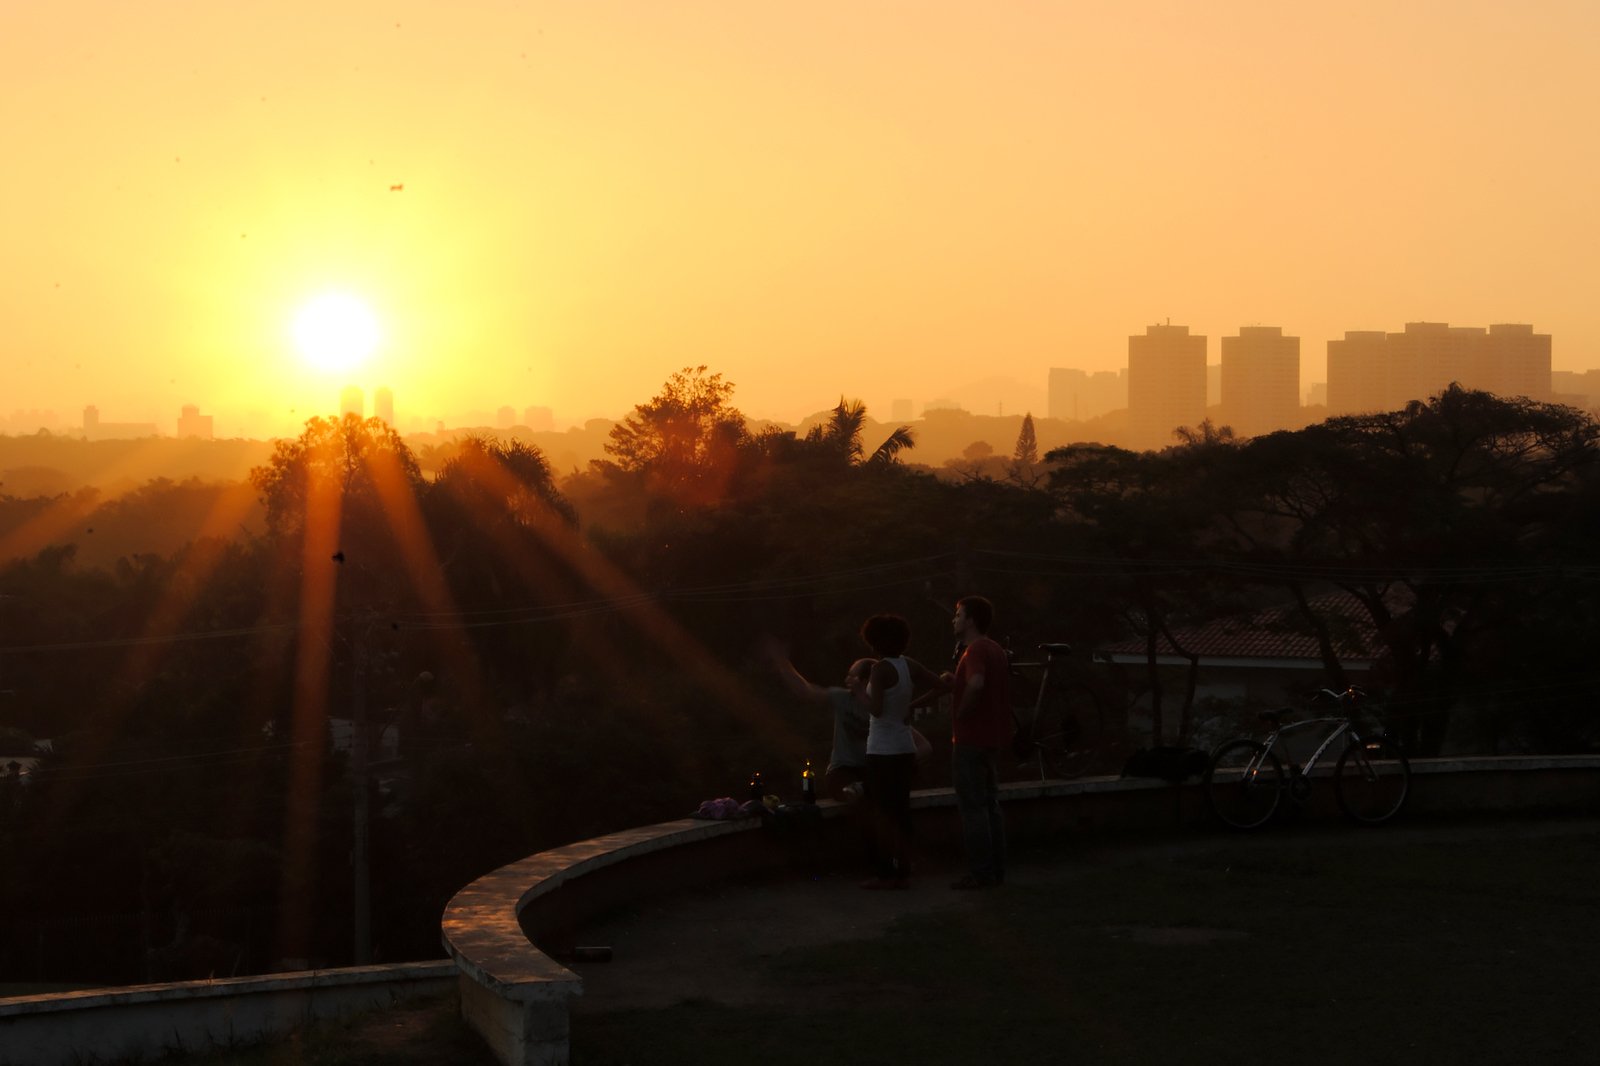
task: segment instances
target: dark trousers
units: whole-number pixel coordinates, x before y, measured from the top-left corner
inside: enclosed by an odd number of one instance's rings
[[[898,755],[866,755],[866,803],[870,805],[874,870],[879,877],[902,880],[910,874],[909,847],[912,832],[909,795],[916,765],[915,754],[909,753]]]
[[[989,883],[1003,883],[1005,878],[1006,854],[1006,837],[999,799],[999,789],[995,749],[956,744],[953,751],[953,784],[962,825],[964,843],[971,876],[978,881]]]

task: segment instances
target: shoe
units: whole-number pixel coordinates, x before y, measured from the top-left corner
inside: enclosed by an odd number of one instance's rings
[[[950,884],[951,889],[959,891],[984,890],[997,887],[996,883],[992,881],[978,878],[969,874]]]

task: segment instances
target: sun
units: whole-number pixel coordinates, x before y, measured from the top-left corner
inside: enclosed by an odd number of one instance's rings
[[[296,312],[291,327],[291,334],[297,349],[308,364],[319,370],[331,372],[348,370],[359,366],[371,356],[381,338],[378,320],[368,305],[357,297],[343,293],[326,293],[307,302]]]

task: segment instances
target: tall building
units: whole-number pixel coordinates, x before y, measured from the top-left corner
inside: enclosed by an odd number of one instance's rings
[[[177,423],[177,435],[180,439],[195,438],[206,440],[213,439],[213,416],[200,414],[197,406],[190,404],[182,407]]]
[[[1327,403],[1330,416],[1375,411],[1387,409],[1389,396],[1387,370],[1388,353],[1387,334],[1381,331],[1347,331],[1342,340],[1330,340],[1327,345]]]
[[[1480,377],[1480,343],[1485,331],[1464,327],[1452,327],[1445,323],[1417,322],[1406,324],[1402,333],[1388,335],[1388,357],[1386,362],[1388,381],[1385,410],[1399,409],[1413,399],[1425,399],[1455,382],[1467,385]]]
[[[1347,332],[1343,341],[1328,342],[1329,413],[1342,414],[1399,409],[1412,400],[1424,400],[1454,383],[1503,396],[1548,400],[1551,395],[1551,336],[1534,333],[1531,324],[1497,324],[1487,327],[1452,327],[1445,323],[1411,322],[1399,333]]]
[[[1522,396],[1535,400],[1546,401],[1552,398],[1551,335],[1534,334],[1532,324],[1491,324],[1488,329],[1485,347],[1485,361],[1489,391],[1506,396]]]
[[[385,386],[375,389],[373,399],[373,416],[381,420],[390,427],[395,427],[393,393],[390,388]]]
[[[516,410],[510,405],[503,405],[497,409],[496,420],[498,429],[512,429],[516,424]]]
[[[1238,336],[1221,338],[1221,417],[1239,436],[1256,436],[1298,425],[1299,404],[1300,339],[1284,336],[1281,327],[1241,327]]]
[[[1198,426],[1206,416],[1206,337],[1190,334],[1187,326],[1150,325],[1143,336],[1129,336],[1128,403],[1131,436],[1136,447],[1159,448],[1173,443],[1173,431],[1179,427]]]
[[[351,385],[342,389],[340,396],[340,412],[341,416],[353,414],[359,417],[365,417],[363,392],[359,386]]]
[[[1048,379],[1047,416],[1054,419],[1081,421],[1098,417],[1111,411],[1125,409],[1128,405],[1128,382],[1126,370],[1116,371],[1089,372],[1070,368],[1050,368]]]

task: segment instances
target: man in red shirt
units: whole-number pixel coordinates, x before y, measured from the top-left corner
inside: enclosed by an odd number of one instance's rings
[[[1008,745],[1016,728],[1009,696],[1009,661],[1004,648],[986,635],[994,616],[991,602],[980,596],[968,596],[958,601],[952,625],[956,637],[966,646],[952,677],[953,779],[969,871],[950,887],[960,890],[992,888],[1004,884],[1006,853],[1005,829],[1000,809],[997,758],[1001,749]]]

